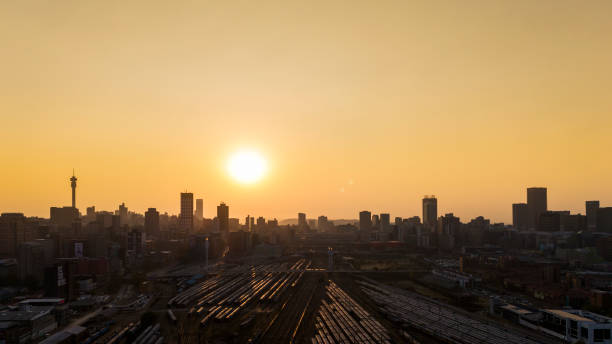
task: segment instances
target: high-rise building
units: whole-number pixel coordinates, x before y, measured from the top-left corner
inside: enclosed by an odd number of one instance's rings
[[[2,213],[0,216],[0,257],[11,257],[16,258],[18,253],[19,246],[24,242],[35,239],[35,229],[32,222],[31,224],[22,213]]]
[[[612,233],[612,207],[602,207],[598,209],[597,214],[597,229],[595,229],[599,232],[603,232]]]
[[[257,218],[257,228],[261,228],[260,229],[266,226],[266,220],[265,218],[260,216],[260,217]]]
[[[437,220],[437,200],[435,196],[424,196],[422,201],[423,219],[423,224],[431,229],[435,227]]]
[[[372,226],[374,230],[380,230],[380,219],[379,215],[375,214],[376,215],[372,215]]]
[[[146,239],[146,234],[139,230],[133,228],[128,234],[127,250],[132,252],[136,254],[141,254],[144,248]]]
[[[189,233],[193,230],[193,218],[194,214],[193,205],[194,198],[193,197],[193,193],[189,193],[185,192],[180,194],[180,209],[181,209],[179,217],[179,228]]]
[[[240,226],[240,222],[238,218],[229,218],[229,232],[233,232],[238,231],[241,229]]]
[[[390,219],[390,214],[386,213],[381,213],[380,216],[380,229],[383,231],[387,232],[391,230]]]
[[[91,206],[86,208],[86,222],[92,222],[96,220],[96,215],[95,206]]]
[[[461,223],[459,218],[455,217],[453,213],[448,213],[438,219],[438,233],[443,234],[451,235],[455,235],[459,232]]]
[[[50,222],[62,228],[67,228],[71,227],[73,222],[79,219],[79,213],[77,209],[73,207],[50,207]]]
[[[227,235],[229,232],[229,208],[225,203],[221,203],[217,208],[217,219],[219,227],[219,232],[223,235]]]
[[[73,174],[71,178],[70,178],[72,193],[72,208],[76,208],[76,193],[77,179],[74,174],[74,170],[73,169]]]
[[[306,214],[304,213],[298,213],[298,227],[302,228],[306,228],[307,226]]]
[[[196,199],[196,203],[195,218],[197,221],[202,221],[203,219],[203,199]]]
[[[372,228],[372,219],[371,212],[367,211],[361,211],[359,214],[359,230],[362,232],[370,232]]]
[[[311,230],[312,229],[316,228],[316,225],[317,221],[313,219],[309,219],[311,220],[307,220],[308,226]]]
[[[518,230],[526,230],[528,227],[529,214],[528,209],[528,205],[525,203],[516,203],[512,205],[513,227]]]
[[[397,227],[397,225],[401,225],[403,222],[403,221],[402,217],[395,217],[394,223]]]
[[[251,231],[252,230],[250,226],[250,217],[251,219],[250,215],[247,215],[246,219],[245,217],[245,227],[247,231]]]
[[[460,219],[452,214],[454,213],[448,213],[438,219],[437,223],[438,231],[438,247],[443,250],[450,250],[454,249],[457,235],[458,235],[461,227]]]
[[[323,232],[328,230],[328,218],[325,216],[319,216],[317,222],[317,227],[319,232]]]
[[[592,231],[596,230],[597,226],[597,216],[598,210],[600,207],[600,202],[598,201],[586,201],[585,205],[586,209],[587,222],[588,230]]]
[[[125,205],[125,203],[122,203],[119,207],[118,212],[117,210],[116,215],[119,215],[120,221],[120,226],[124,226],[128,224],[128,209]]]
[[[155,235],[159,233],[160,229],[160,215],[156,208],[149,208],[145,213],[145,233],[148,235]]]
[[[567,232],[576,232],[585,231],[588,229],[586,216],[579,214],[569,214],[569,211],[560,215],[560,231]]]
[[[538,225],[537,230],[545,232],[557,232],[561,230],[561,217],[570,215],[570,211],[546,211],[541,213],[540,214],[538,220]]]
[[[537,229],[538,227],[540,215],[548,210],[547,207],[547,189],[543,187],[532,187],[527,189],[528,220],[528,225],[529,229]]]

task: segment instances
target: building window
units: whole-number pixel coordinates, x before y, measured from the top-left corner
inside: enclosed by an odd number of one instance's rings
[[[602,342],[607,339],[610,339],[610,329],[595,329],[594,332],[594,341],[597,342]]]
[[[581,338],[587,339],[588,341],[588,328],[582,327],[581,328]]]
[[[570,320],[570,335],[571,337],[576,338],[578,337],[577,326],[577,322],[573,320]]]

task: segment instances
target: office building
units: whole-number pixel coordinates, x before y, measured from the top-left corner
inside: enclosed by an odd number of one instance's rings
[[[73,222],[78,220],[79,216],[79,213],[77,209],[73,207],[50,207],[50,222],[62,228],[70,228]]]
[[[132,252],[136,254],[142,254],[145,246],[146,234],[142,233],[142,231],[134,229],[128,232],[127,250]]]
[[[245,227],[247,231],[252,231],[251,220],[249,219],[251,219],[250,215],[246,215],[248,216],[245,219]]]
[[[588,229],[587,222],[587,217],[583,215],[579,214],[570,214],[567,212],[560,214],[560,231],[567,232],[576,232],[585,231]]]
[[[252,237],[250,232],[239,230],[241,231],[235,231],[230,233],[228,241],[229,250],[229,254],[237,256],[244,255],[250,250],[251,246],[251,241]]]
[[[513,227],[518,230],[524,230],[528,229],[529,216],[528,207],[527,203],[514,203],[512,207]]]
[[[227,235],[229,232],[229,208],[225,203],[221,203],[217,208],[217,217],[219,232],[223,235]]]
[[[319,216],[317,222],[317,227],[320,232],[328,231],[328,218],[325,216]]]
[[[229,232],[232,232],[240,230],[240,223],[238,218],[229,218]]]
[[[595,200],[593,201],[586,201],[585,204],[588,230],[595,231],[597,228],[597,216],[598,210],[600,207],[600,202]]]
[[[390,216],[391,215],[387,213],[384,213],[380,214],[380,230],[387,232],[391,231]]]
[[[547,207],[547,189],[543,187],[532,187],[527,189],[528,220],[528,225],[529,229],[537,229],[539,224],[540,215],[548,210]]]
[[[453,213],[448,213],[438,219],[438,225],[437,229],[439,234],[454,235],[458,234],[461,225],[459,217],[455,217]]]
[[[597,231],[599,232],[603,232],[612,233],[612,207],[602,207],[598,209],[597,214]]]
[[[374,230],[380,230],[380,219],[379,215],[375,215],[377,214],[373,215],[372,216],[372,226]]]
[[[304,229],[302,228],[306,228],[307,226],[306,214],[304,213],[298,213],[298,227]]]
[[[359,230],[362,232],[370,232],[372,228],[372,219],[371,212],[367,211],[361,211],[359,214]]]
[[[195,215],[195,219],[200,222],[203,220],[203,199],[196,199],[196,206]]]
[[[128,225],[128,209],[125,205],[125,203],[121,203],[123,204],[119,205],[119,209],[116,211],[115,215],[118,215],[120,220],[120,225],[121,227],[127,225]]]
[[[438,219],[437,224],[437,229],[438,237],[437,235],[439,249],[444,250],[450,250],[454,249],[456,240],[461,228],[460,218],[455,217],[453,213],[448,213]]]
[[[28,221],[22,213],[2,213],[0,216],[0,258],[8,258],[6,257],[16,258],[18,253],[19,246],[24,242],[32,240],[35,238],[36,230],[36,224]]]
[[[435,196],[425,196],[422,201],[423,220],[423,224],[427,227],[431,228],[435,228],[436,223],[437,219],[437,200]]]
[[[561,216],[569,216],[571,212],[567,211],[545,211],[540,214],[538,221],[538,230],[545,232],[556,232],[561,230]]]
[[[145,213],[145,233],[148,235],[156,235],[159,233],[160,229],[160,215],[156,208],[149,208]]]
[[[193,219],[194,213],[193,204],[194,202],[193,193],[189,193],[185,192],[180,194],[180,205],[179,226],[180,230],[190,233],[193,229]]]

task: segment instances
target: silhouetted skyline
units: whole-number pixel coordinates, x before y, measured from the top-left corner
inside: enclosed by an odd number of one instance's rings
[[[220,2],[179,2],[171,8],[159,1],[115,7],[83,2],[39,3],[3,2],[0,6],[0,24],[9,35],[3,38],[0,89],[2,168],[0,172],[0,211],[22,211],[29,215],[44,216],[51,205],[70,205],[63,182],[74,166],[79,178],[77,205],[110,209],[123,202],[142,213],[151,206],[178,214],[174,193],[185,188],[206,199],[204,213],[214,213],[218,200],[231,202],[234,214],[290,217],[298,209],[310,214],[326,213],[333,218],[353,216],[354,209],[370,209],[397,214],[419,214],[421,195],[434,194],[440,199],[439,210],[470,218],[484,213],[496,221],[511,222],[507,203],[522,199],[524,187],[541,184],[549,189],[550,208],[579,211],[587,198],[612,203],[611,163],[606,147],[611,146],[612,108],[607,84],[612,77],[611,2],[526,1],[470,1],[294,4],[275,0],[259,6]],[[226,162],[236,151],[255,150],[269,162],[267,172],[257,184],[241,185],[226,170]]]

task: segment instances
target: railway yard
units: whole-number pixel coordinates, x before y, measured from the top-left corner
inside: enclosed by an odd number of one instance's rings
[[[103,319],[105,327],[89,339],[88,343],[137,343],[141,344],[178,343],[298,343],[321,344],[350,343],[457,343],[461,344],[482,343],[549,343],[548,338],[541,338],[535,334],[511,330],[504,326],[431,298],[372,279],[357,271],[347,271],[346,267],[331,271],[323,268],[325,261],[323,257],[290,256],[282,258],[219,265],[192,278],[160,277],[151,280],[152,290],[146,297],[142,294],[122,295],[125,304],[108,307],[115,313]],[[145,324],[140,322],[145,312],[153,317]],[[379,278],[383,272],[372,274]]]

